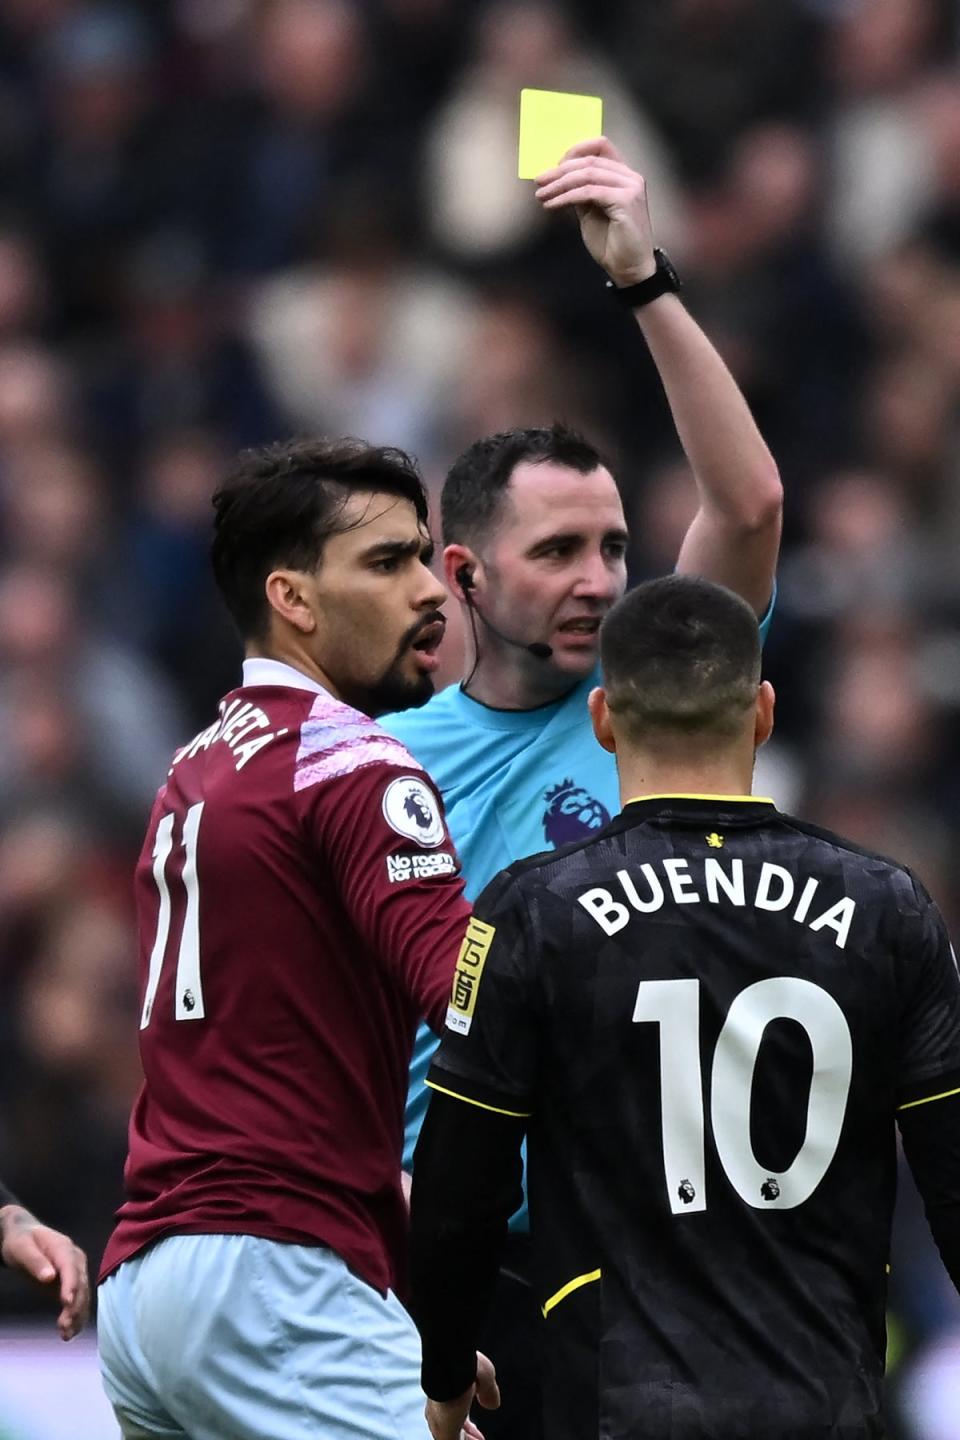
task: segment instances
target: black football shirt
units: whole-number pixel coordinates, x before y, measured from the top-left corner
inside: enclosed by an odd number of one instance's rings
[[[529,1197],[543,1337],[546,1433],[611,1440],[680,1440],[880,1436],[886,1282],[895,1181],[897,1113],[960,1090],[960,979],[943,923],[931,899],[909,871],[749,797],[655,797],[633,802],[596,838],[511,866],[480,895],[460,956],[444,1035],[429,1078],[433,1088],[487,1112],[528,1117]]]

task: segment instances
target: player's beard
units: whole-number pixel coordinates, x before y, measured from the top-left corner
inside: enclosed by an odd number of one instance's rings
[[[433,677],[429,674],[423,673],[412,679],[402,674],[399,659],[367,690],[367,697],[361,708],[372,717],[420,706],[430,699],[434,692]]]
[[[443,617],[438,611],[421,619],[404,635],[395,658],[379,678],[361,687],[355,687],[349,702],[371,717],[422,706],[433,695],[435,687],[432,674],[423,672],[412,678],[403,671],[404,661],[414,642],[422,630]]]

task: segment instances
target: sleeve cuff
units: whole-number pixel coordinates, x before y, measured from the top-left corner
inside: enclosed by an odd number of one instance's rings
[[[421,1386],[428,1399],[443,1403],[457,1399],[474,1384],[476,1377],[476,1351],[467,1356],[424,1355],[421,1371]]]

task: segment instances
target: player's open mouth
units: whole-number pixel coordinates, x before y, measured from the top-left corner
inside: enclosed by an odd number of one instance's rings
[[[445,621],[434,621],[425,627],[411,644],[411,648],[417,653],[421,667],[427,670],[434,670],[440,661],[437,653],[445,632]]]

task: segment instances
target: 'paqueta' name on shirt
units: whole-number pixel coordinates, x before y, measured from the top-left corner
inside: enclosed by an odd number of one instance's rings
[[[192,757],[220,740],[230,748],[236,763],[238,773],[250,759],[271,742],[287,733],[287,727],[266,733],[260,733],[268,729],[270,721],[265,712],[250,702],[237,698],[225,706],[221,701],[220,717],[173,756],[172,766]]]
[[[844,949],[855,912],[855,901],[845,896],[825,909],[815,904],[820,881],[814,877],[807,878],[798,893],[798,880],[785,868],[772,862],[764,862],[748,888],[742,859],[732,859],[726,866],[715,857],[703,857],[701,875],[691,874],[691,864],[686,858],[670,857],[656,863],[641,863],[638,876],[623,868],[615,873],[620,888],[616,895],[610,888],[594,887],[577,897],[580,905],[609,937],[623,929],[636,914],[648,915],[661,909],[670,898],[675,904],[720,903],[722,897],[732,905],[768,911],[788,911],[795,922],[805,924],[812,930],[832,929],[837,947]]]

